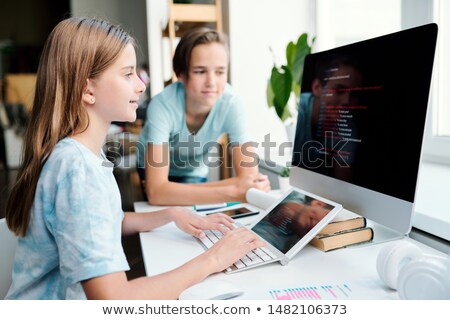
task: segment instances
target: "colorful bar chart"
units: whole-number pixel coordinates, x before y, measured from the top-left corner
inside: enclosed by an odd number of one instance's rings
[[[269,290],[270,296],[275,300],[326,300],[343,299],[347,299],[351,298],[352,291],[349,285],[344,283],[345,284],[311,286],[297,287],[278,289]]]

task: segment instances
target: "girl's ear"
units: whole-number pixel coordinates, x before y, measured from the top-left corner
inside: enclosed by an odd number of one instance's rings
[[[88,78],[87,81],[85,89],[83,90],[82,101],[87,105],[92,105],[95,103],[95,99],[93,87],[93,83]]]

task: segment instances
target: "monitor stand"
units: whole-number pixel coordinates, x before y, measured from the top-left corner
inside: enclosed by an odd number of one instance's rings
[[[348,248],[358,248],[364,246],[369,246],[401,239],[405,237],[406,235],[399,232],[391,229],[373,221],[367,218],[367,227],[371,227],[374,232],[374,237],[372,241],[354,245],[348,246]]]

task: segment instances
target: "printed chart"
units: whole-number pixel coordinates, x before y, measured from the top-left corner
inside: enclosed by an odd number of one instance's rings
[[[362,278],[364,279],[352,280],[348,281],[342,280],[336,284],[308,284],[290,285],[283,288],[270,289],[264,293],[268,299],[281,300],[325,300],[368,299],[398,299],[398,295],[396,291],[390,289],[382,283],[383,282],[379,279]]]
[[[323,300],[346,299],[350,299],[352,294],[352,290],[348,284],[339,284],[335,285],[322,285],[318,286],[298,287],[287,288],[276,290],[270,290],[269,292],[272,298],[276,300]]]

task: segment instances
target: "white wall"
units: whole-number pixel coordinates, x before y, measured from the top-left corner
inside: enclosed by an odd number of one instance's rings
[[[147,25],[149,60],[151,91],[151,95],[153,96],[160,92],[164,89],[165,69],[165,65],[164,63],[166,59],[163,56],[163,44],[162,31],[166,28],[168,20],[168,6],[166,0],[146,0],[147,6]]]
[[[271,133],[271,140],[280,143],[286,141],[286,133],[283,125],[272,108],[269,110],[266,100],[266,88],[273,64],[273,58],[268,46],[271,46],[279,62],[285,64],[285,48],[289,41],[295,41],[304,32],[308,32],[311,36],[315,36],[315,19],[314,0],[228,0],[229,31],[231,56],[230,75],[230,82],[235,90],[246,104],[251,120],[249,124],[251,134],[258,143],[262,142],[265,135]]]
[[[144,62],[148,62],[148,48],[146,19],[146,0],[129,0],[125,1],[121,0],[71,0],[71,11],[74,16],[85,16],[103,18],[108,20],[112,23],[119,24],[135,38],[138,44],[137,55],[137,61],[138,65]]]

